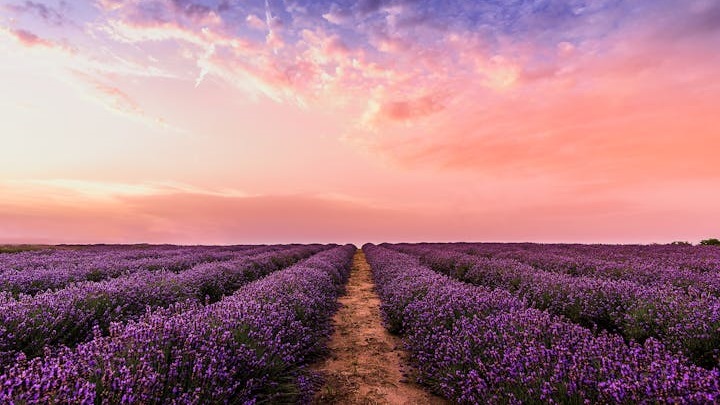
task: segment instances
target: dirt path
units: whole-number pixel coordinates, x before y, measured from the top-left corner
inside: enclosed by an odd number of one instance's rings
[[[347,287],[346,295],[339,299],[341,307],[334,317],[335,332],[329,343],[330,356],[315,368],[326,376],[326,383],[317,394],[314,403],[321,404],[445,404],[445,401],[429,394],[417,385],[407,382],[403,375],[401,363],[404,355],[399,338],[389,334],[381,323],[380,310],[380,301],[374,289],[374,284],[369,266],[362,251],[358,250],[353,259],[353,267]]]

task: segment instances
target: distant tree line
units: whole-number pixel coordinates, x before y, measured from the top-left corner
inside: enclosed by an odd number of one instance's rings
[[[715,246],[720,245],[720,240],[716,238],[709,238],[711,239],[707,239],[700,241],[699,245],[708,246]],[[671,245],[680,246],[690,246],[693,244],[687,241],[675,241],[670,243]]]

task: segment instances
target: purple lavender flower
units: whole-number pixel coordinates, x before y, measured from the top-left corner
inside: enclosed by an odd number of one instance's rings
[[[527,307],[528,303],[506,290],[475,286],[455,280],[424,267],[415,257],[382,247],[365,244],[364,249],[373,272],[388,328],[402,335],[420,381],[435,392],[459,403],[716,403],[720,389],[720,372],[697,367],[669,350],[659,341],[649,338],[642,345],[633,342],[627,343],[619,336],[602,332],[596,335],[590,330],[547,312]]]
[[[137,320],[124,324],[112,323],[108,336],[100,336],[73,349],[61,348],[55,353],[19,362],[0,377],[0,403],[229,403],[292,402],[308,396],[308,374],[303,366],[321,351],[331,329],[330,318],[337,306],[336,299],[349,274],[350,262],[356,247],[348,245],[321,251],[308,259],[240,288],[236,293],[210,305],[195,304],[180,310],[169,308],[148,313]],[[309,247],[295,247],[301,250]]]

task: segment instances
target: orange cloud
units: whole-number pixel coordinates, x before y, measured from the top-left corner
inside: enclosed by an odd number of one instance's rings
[[[63,199],[42,199],[38,194],[24,194],[0,203],[0,221],[4,224],[2,238],[15,241],[28,240],[40,242],[135,242],[140,241],[186,243],[244,243],[316,241],[322,242],[380,240],[379,238],[404,238],[432,225],[416,221],[420,218],[415,214],[389,208],[371,206],[351,200],[303,195],[287,195],[247,197],[188,192],[120,194],[107,198],[92,194],[66,193]],[[32,200],[32,210],[27,208]],[[4,190],[12,194],[13,190]]]
[[[181,192],[120,194],[111,199],[99,199],[91,195],[68,195],[62,200],[43,198],[39,195],[3,201],[0,205],[0,222],[4,225],[0,242],[109,243],[155,242],[162,243],[223,243],[340,242],[363,243],[367,241],[454,241],[465,240],[508,241],[519,240],[588,242],[609,241],[618,242],[657,241],[659,232],[666,238],[694,239],[711,233],[720,217],[712,204],[705,201],[693,206],[698,210],[676,209],[672,200],[667,204],[647,204],[640,201],[626,201],[605,197],[579,199],[576,195],[564,202],[534,199],[504,206],[483,205],[480,200],[474,209],[468,205],[459,209],[408,210],[367,204],[351,200],[309,195],[228,196],[179,191]],[[672,187],[656,195],[637,189],[638,196],[666,198],[682,189],[698,197],[703,197],[703,183],[685,187]],[[657,221],[658,216],[668,218],[662,224]],[[27,206],[28,199],[35,201]]]
[[[402,121],[421,117],[429,115],[444,109],[438,96],[430,95],[413,100],[409,100],[389,102],[381,107],[380,115],[391,120]]]
[[[447,81],[445,109],[427,118],[423,102],[415,110],[412,103],[390,104],[375,111],[376,115],[409,120],[424,120],[421,129],[385,121],[372,137],[372,150],[388,157],[407,169],[432,166],[441,169],[476,171],[511,179],[521,176],[551,177],[566,184],[611,183],[620,188],[626,184],[659,183],[669,179],[688,178],[720,178],[720,168],[713,163],[712,151],[720,150],[720,116],[714,112],[720,96],[720,58],[707,53],[707,48],[688,41],[662,45],[649,38],[643,30],[633,34],[625,33],[622,42],[589,43],[583,46],[559,45],[562,56],[555,66],[545,67],[542,74],[528,61],[517,72],[517,81],[511,88],[498,93],[486,87],[481,76],[474,77],[460,72],[456,82]],[[419,89],[437,84],[420,78],[414,83]],[[496,60],[494,64],[504,65],[506,61]]]

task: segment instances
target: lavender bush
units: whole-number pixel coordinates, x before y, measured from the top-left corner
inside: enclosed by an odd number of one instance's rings
[[[9,300],[0,305],[0,370],[13,363],[19,352],[31,358],[42,354],[45,348],[61,345],[72,346],[92,338],[94,327],[101,334],[106,334],[112,322],[124,321],[141,315],[146,312],[146,308],[163,307],[185,300],[215,301],[245,284],[327,248],[319,245],[298,246],[271,246],[247,255],[240,253],[236,259],[222,262],[202,263],[179,273],[164,271],[142,271],[126,276],[100,282],[88,282],[73,284],[62,290],[30,296],[22,296],[17,300]]]
[[[308,259],[246,286],[234,294],[214,304],[177,311],[171,309],[156,311],[128,324],[113,324],[108,337],[98,337],[73,349],[63,348],[56,354],[19,362],[0,377],[0,403],[141,403],[145,404],[176,403],[286,403],[307,399],[312,385],[304,365],[321,351],[331,329],[330,318],[337,306],[336,299],[348,275],[350,262],[356,247],[348,245],[321,252]]]
[[[419,257],[421,262],[441,272],[468,283],[507,290],[527,301],[533,307],[566,317],[572,321],[587,327],[596,327],[620,334],[627,339],[643,342],[649,338],[657,338],[674,351],[682,352],[697,364],[709,368],[717,366],[720,358],[720,301],[717,297],[689,295],[671,286],[645,285],[625,280],[612,280],[543,271],[511,259],[478,257],[439,247],[402,245],[395,248]]]
[[[646,246],[642,249],[635,247],[637,251],[643,252],[636,255],[622,254],[617,246],[588,247],[587,245],[527,245],[505,244],[452,244],[444,247],[465,253],[495,258],[505,258],[519,261],[543,270],[577,276],[586,276],[614,280],[626,280],[647,285],[666,286],[673,286],[683,290],[689,294],[697,296],[709,295],[720,296],[720,262],[716,263],[709,257],[705,257],[703,262],[693,257],[696,253],[702,258],[702,247],[689,247]],[[677,251],[682,254],[672,255],[668,252]],[[657,256],[647,254],[656,250]]]
[[[673,353],[657,340],[650,338],[641,345],[633,342],[625,343],[621,337],[603,332],[595,335],[589,330],[543,311],[527,308],[526,303],[504,290],[493,290],[456,281],[422,266],[415,257],[382,247],[365,244],[363,248],[372,267],[385,319],[390,330],[402,335],[420,381],[437,393],[459,403],[714,403],[720,400],[720,373],[716,370],[707,370],[688,363],[686,359]]]
[[[32,295],[49,290],[57,290],[75,282],[90,281],[99,281],[131,274],[135,272],[162,270],[173,272],[179,272],[200,263],[233,259],[243,252],[248,253],[265,247],[240,246],[226,247],[186,247],[164,246],[132,247],[118,246],[92,246],[76,250],[42,250],[11,254],[0,255],[0,291],[8,291],[17,296],[21,294]]]

